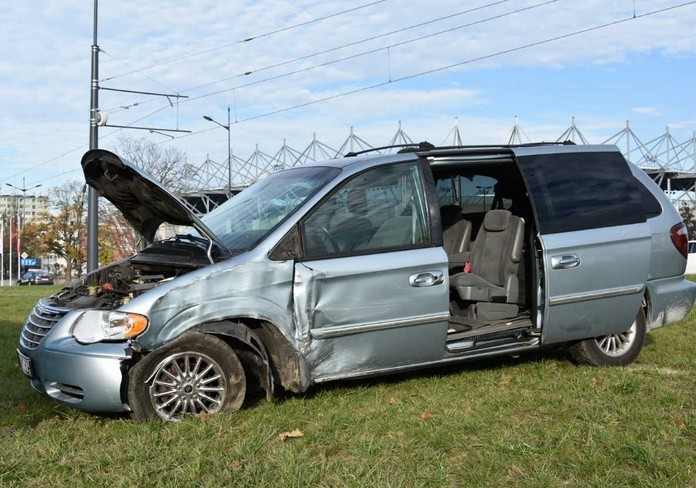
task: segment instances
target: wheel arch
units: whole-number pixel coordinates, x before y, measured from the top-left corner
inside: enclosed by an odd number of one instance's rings
[[[245,368],[256,377],[260,385],[265,391],[268,398],[273,396],[275,383],[280,384],[284,389],[298,393],[306,391],[310,384],[310,377],[304,359],[275,325],[270,322],[256,318],[241,317],[205,323],[191,329],[197,332],[216,335],[230,345],[239,356]]]

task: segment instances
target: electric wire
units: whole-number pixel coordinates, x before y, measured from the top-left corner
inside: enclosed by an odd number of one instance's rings
[[[323,50],[279,62],[259,68],[251,70],[247,70],[241,73],[184,89],[179,93],[185,93],[234,79],[244,77],[287,65],[306,60],[319,56],[372,41],[432,24],[484,9],[511,1],[512,0],[499,0],[476,7],[464,10],[387,32]],[[105,110],[110,113],[117,113],[135,106],[142,105],[158,99],[156,98],[151,98],[146,100]],[[288,76],[296,73],[293,72],[284,76]]]
[[[157,67],[177,62],[186,59],[206,54],[232,46],[242,44],[259,39],[272,36],[276,34],[284,32],[332,18],[379,4],[388,0],[377,0],[368,3],[313,19],[303,22],[264,33],[223,45],[205,50],[187,54],[141,68],[100,80],[100,82],[107,81],[148,70]]]
[[[540,3],[471,22],[413,38],[388,45],[339,58],[307,67],[284,73],[239,85],[192,97],[181,101],[182,104],[193,101],[227,92],[284,78],[290,76],[339,63],[345,61],[365,56],[423,40],[495,20],[558,2],[559,0],[547,0]]]
[[[280,109],[240,119],[232,124],[236,124],[267,117],[281,113],[313,105],[392,84],[439,72],[507,54],[538,46],[624,23],[633,20],[647,17],[695,4],[696,0],[690,1],[637,15],[624,18],[575,31],[507,49],[455,63],[415,73],[397,78],[350,90],[313,100],[297,104]],[[181,139],[212,130],[218,129],[218,127],[213,127],[175,137],[173,140]],[[157,143],[157,145],[171,142],[171,139]]]
[[[696,4],[695,0],[675,5],[620,19],[533,42],[462,61],[373,84],[335,94],[248,117],[237,120],[233,124],[242,123],[317,104],[396,83],[439,72],[511,53],[557,41],[621,24],[632,20],[639,19]],[[2,180],[5,181],[47,164],[84,147],[84,144],[30,168],[24,170]],[[159,145],[218,129],[218,125],[189,133],[153,144]],[[151,113],[131,123],[131,125],[152,115]],[[107,134],[104,138],[109,137],[122,129]],[[156,110],[154,114],[168,107],[164,106]]]
[[[131,69],[135,69],[128,63],[112,55],[106,51],[99,47],[99,51],[115,61],[119,62]],[[158,85],[178,95],[178,92],[170,87],[165,85],[159,81],[145,73],[141,74]]]

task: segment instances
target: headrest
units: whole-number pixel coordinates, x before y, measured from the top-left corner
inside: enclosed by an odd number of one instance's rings
[[[347,196],[347,205],[352,214],[363,216],[366,215],[368,211],[367,204],[367,199],[365,190],[361,188],[355,188],[350,190]]]
[[[485,214],[483,225],[486,231],[495,232],[502,231],[506,229],[509,223],[510,218],[512,214],[507,210],[491,210]]]
[[[441,218],[441,223],[445,225],[450,225],[455,223],[461,219],[462,215],[462,208],[458,205],[454,204],[450,204],[441,206],[440,210]]]

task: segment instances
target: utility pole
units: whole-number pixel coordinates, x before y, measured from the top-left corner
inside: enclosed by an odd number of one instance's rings
[[[98,0],[94,0],[93,39],[91,58],[91,85],[90,108],[90,118],[89,149],[98,149],[98,125],[99,121],[98,100],[98,61],[99,47],[97,43],[98,23]],[[98,196],[95,189],[89,186],[88,195],[87,236],[87,271],[88,273],[96,269],[98,265]]]

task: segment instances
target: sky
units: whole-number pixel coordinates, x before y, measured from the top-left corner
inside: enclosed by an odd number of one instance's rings
[[[99,109],[108,116],[108,124],[186,130],[192,133],[168,132],[172,137],[143,130],[100,127],[99,147],[118,151],[120,137],[146,138],[165,148],[172,147],[185,153],[189,163],[198,164],[208,158],[222,162],[227,156],[227,131],[203,118],[205,114],[226,125],[228,105],[232,112],[231,136],[234,155],[246,160],[256,148],[274,155],[284,142],[300,152],[315,137],[337,150],[353,126],[355,134],[375,145],[388,144],[399,126],[414,140],[443,144],[457,117],[464,144],[507,143],[516,116],[531,140],[554,140],[571,124],[571,116],[589,141],[600,143],[622,130],[627,122],[644,142],[670,131],[678,141],[691,139],[696,128],[696,3],[683,0],[478,0],[474,1],[338,0],[253,1],[161,0],[155,2],[102,0],[99,5],[99,87],[183,95],[186,99],[99,90]],[[90,71],[93,18],[93,3],[81,0],[3,2],[0,19],[0,194],[14,191],[5,185],[43,185],[34,192],[41,194],[69,180],[82,180],[79,161],[88,147]]]

